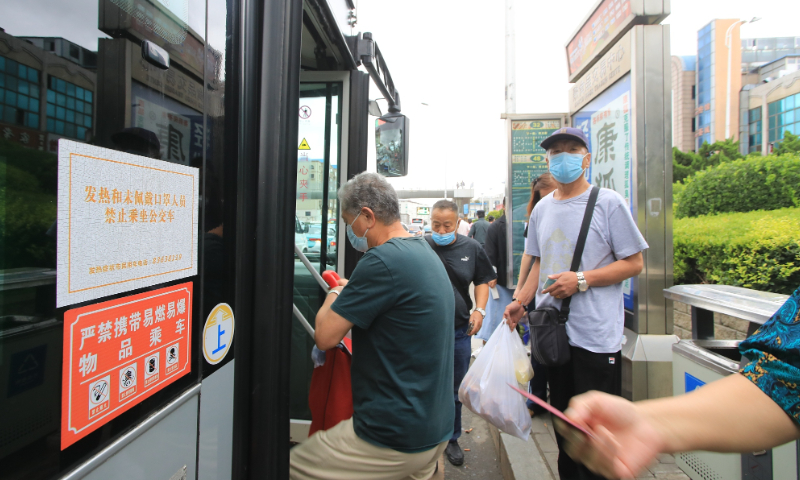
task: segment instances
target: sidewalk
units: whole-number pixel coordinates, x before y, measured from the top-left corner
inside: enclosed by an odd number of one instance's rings
[[[495,427],[489,426],[492,438],[499,453],[502,472],[504,480],[558,480],[557,462],[558,452],[550,414],[538,415],[532,419],[531,438],[526,442],[504,433],[499,432]],[[636,479],[672,480],[689,480],[689,477],[676,466],[672,455],[659,455],[658,460],[644,473]]]

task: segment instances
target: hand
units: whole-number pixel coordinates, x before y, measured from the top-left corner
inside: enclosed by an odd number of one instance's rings
[[[569,297],[578,292],[578,281],[576,272],[569,271],[547,276],[550,279],[556,279],[555,283],[546,289],[542,290],[542,293],[548,293],[555,298],[562,299]]]
[[[348,281],[348,280],[344,278],[340,278],[338,281],[339,286],[343,287],[347,285]]]
[[[519,322],[525,314],[525,311],[522,306],[517,301],[512,301],[506,308],[503,315],[510,329],[514,330]]]
[[[634,478],[647,467],[664,448],[664,443],[659,432],[648,416],[642,413],[639,406],[619,397],[594,391],[573,398],[565,415],[594,434],[594,438],[590,438],[556,418],[555,424],[556,429],[565,439],[565,450],[570,457],[583,464],[592,471],[607,478]]]
[[[478,310],[474,310],[470,317],[470,322],[473,323],[473,328],[465,333],[470,336],[477,334],[478,331],[480,331],[484,317]]]
[[[497,279],[495,279],[488,282],[488,284],[489,288],[492,289],[496,287],[497,283]]]

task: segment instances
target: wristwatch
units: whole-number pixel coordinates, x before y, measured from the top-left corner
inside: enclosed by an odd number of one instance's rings
[[[585,279],[583,272],[576,272],[577,277],[578,281],[578,290],[581,292],[586,292],[589,288],[588,284]]]
[[[486,315],[486,311],[482,308],[475,308],[475,311],[477,311],[481,313],[483,317],[484,319]]]

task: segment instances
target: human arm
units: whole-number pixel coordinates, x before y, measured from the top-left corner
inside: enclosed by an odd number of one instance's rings
[[[474,222],[471,226],[469,230],[468,237],[470,238],[474,238],[476,230],[475,226],[477,222]]]
[[[504,312],[504,317],[507,321],[508,326],[513,330],[525,314],[525,310],[522,305],[529,305],[534,299],[538,285],[540,265],[540,257],[531,257],[534,261],[524,282],[521,287],[518,285],[515,297],[517,301],[512,301],[506,308]],[[520,275],[522,277],[522,269]]]
[[[481,328],[484,317],[477,309],[480,308],[485,310],[489,294],[489,287],[488,282],[480,285],[475,285],[474,289],[474,293],[476,308],[472,313],[470,319],[474,326],[471,330],[467,332],[467,335],[472,335],[477,333]]]
[[[587,427],[596,436],[593,440],[557,422],[556,427],[566,440],[566,450],[569,455],[595,472],[610,478],[633,478],[647,467],[657,454],[697,450],[724,452],[749,452],[770,448],[800,437],[800,429],[778,404],[744,376],[735,374],[700,388],[686,395],[633,403],[618,397],[596,392],[591,392],[574,398],[565,414],[572,420]]]
[[[600,268],[583,272],[586,281],[589,287],[601,287],[615,284],[637,275],[643,270],[643,254],[639,252]],[[547,293],[557,298],[562,299],[570,296],[578,292],[578,281],[576,272],[568,271],[547,276],[557,281],[541,293]]]
[[[336,346],[353,327],[355,325],[332,310],[331,306],[339,295],[338,293],[329,293],[316,316],[315,342],[318,349],[325,351]],[[341,292],[344,286],[342,286],[331,289],[331,291]]]
[[[517,286],[513,295],[514,298],[518,298],[520,290],[524,285],[526,281],[535,258],[534,256],[524,253],[522,256],[521,261],[519,278],[517,282]]]

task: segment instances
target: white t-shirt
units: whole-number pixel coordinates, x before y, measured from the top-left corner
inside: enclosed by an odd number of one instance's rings
[[[525,247],[526,254],[541,258],[539,280],[536,296],[536,307],[561,307],[561,301],[548,294],[540,294],[548,275],[569,271],[591,188],[581,195],[565,200],[555,200],[552,193],[541,199],[532,212]],[[604,287],[590,287],[587,292],[579,292],[573,295],[567,328],[570,344],[597,353],[613,353],[620,350],[624,324],[624,309],[622,283]],[[599,193],[580,264],[579,271],[587,271],[597,269],[642,251],[649,247],[638,229],[622,196],[615,191],[602,188]]]
[[[457,229],[456,231],[458,235],[460,235],[467,236],[469,233],[471,225],[464,220],[459,218],[458,223]]]

